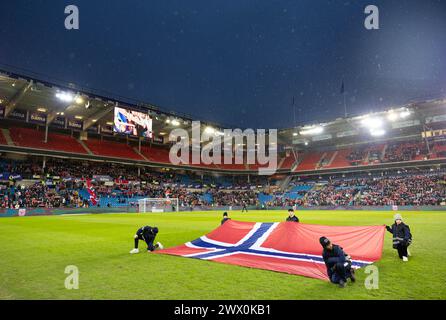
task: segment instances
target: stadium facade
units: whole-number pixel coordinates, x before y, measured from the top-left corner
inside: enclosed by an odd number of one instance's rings
[[[191,133],[193,117],[163,110],[157,106],[99,94],[69,84],[61,85],[5,71],[0,71],[0,148],[1,158],[0,183],[0,215],[16,215],[21,207],[37,214],[79,212],[87,206],[90,213],[93,209],[83,185],[87,180],[94,183],[100,199],[94,211],[135,211],[138,198],[146,196],[164,197],[171,194],[183,199],[181,206],[184,210],[240,207],[244,203],[257,208],[283,208],[291,205],[303,208],[350,208],[405,206],[409,208],[445,208],[446,127],[446,98],[414,102],[365,115],[353,115],[323,123],[314,123],[278,129],[277,142],[270,150],[278,153],[277,168],[275,175],[264,177],[257,175],[263,164],[246,162],[247,143],[229,144],[223,139],[221,153],[242,151],[245,155],[243,163],[217,164],[201,163],[173,165],[168,157],[170,148],[169,133],[176,128]],[[220,135],[228,126],[205,122],[201,133]],[[51,203],[44,199],[63,198]],[[32,193],[26,198],[22,193]]]

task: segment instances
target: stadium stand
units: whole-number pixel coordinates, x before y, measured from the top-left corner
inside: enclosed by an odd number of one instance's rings
[[[0,129],[0,144],[3,145],[7,145],[7,142],[5,137],[3,133],[3,130]]]
[[[29,159],[25,161],[5,160],[0,161],[0,171],[21,176],[15,180],[8,179],[2,183],[0,178],[0,208],[25,208],[83,207],[91,205],[86,187],[86,179],[92,179],[93,187],[99,199],[98,207],[118,207],[137,206],[138,199],[149,197],[165,197],[168,193],[170,197],[179,198],[180,207],[215,206],[240,206],[245,203],[251,206],[276,207],[302,206],[306,207],[319,206],[358,206],[410,205],[417,206],[424,205],[437,206],[446,203],[446,169],[407,170],[403,171],[379,172],[373,175],[357,173],[353,173],[348,177],[338,174],[323,179],[309,176],[304,181],[292,180],[285,191],[276,190],[270,193],[268,179],[260,176],[254,177],[251,182],[236,176],[230,182],[226,176],[218,177],[206,176],[199,178],[193,172],[183,173],[172,171],[165,172],[144,168],[139,172],[135,167],[109,163],[99,164],[87,161],[73,161],[49,159],[44,169],[37,159]],[[23,179],[28,179],[26,184],[22,184]],[[41,182],[49,180],[50,184]]]
[[[86,154],[87,152],[78,141],[74,138],[68,135],[55,133],[48,133],[48,141],[46,144],[44,141],[44,133],[43,131],[27,128],[13,127],[9,129],[10,135],[13,141],[16,146],[38,149],[61,151],[65,152]]]
[[[281,162],[279,162],[279,169],[284,169],[291,170],[292,168],[295,164],[297,160],[296,159],[293,153],[289,153],[291,154],[285,156]]]
[[[332,162],[325,167],[328,168],[342,168],[351,166],[351,164],[349,160],[348,161],[348,156],[352,154],[352,149],[348,148],[346,149],[341,149],[336,151],[334,158]]]
[[[123,106],[121,102],[87,93],[82,93],[90,108],[59,109],[49,106],[60,105],[57,89],[50,85],[40,88],[41,94],[31,89],[24,93],[15,115],[11,117],[15,104],[2,114],[0,136],[0,199],[3,207],[75,207],[92,205],[85,183],[92,184],[99,197],[99,207],[135,206],[140,197],[163,197],[169,194],[180,199],[181,206],[239,206],[244,203],[253,206],[362,206],[398,204],[405,205],[438,205],[444,202],[446,143],[446,117],[443,100],[433,100],[390,110],[393,114],[398,114],[404,122],[387,117],[389,110],[373,113],[373,118],[380,119],[383,126],[381,135],[373,135],[364,119],[371,115],[336,119],[326,123],[279,129],[276,147],[280,152],[277,159],[278,169],[276,177],[260,177],[256,171],[265,165],[246,163],[246,151],[250,149],[249,143],[237,145],[245,152],[245,164],[193,164],[173,165],[169,158],[170,142],[165,138],[172,129],[190,130],[191,118],[174,115],[146,106]],[[128,112],[150,115],[150,135],[140,134],[147,131],[129,131],[114,123],[116,107],[129,108]],[[19,92],[11,85],[19,81],[29,85],[27,78],[11,77],[5,74],[0,83],[0,92],[7,100]],[[204,125],[200,132],[211,129],[217,137],[224,130],[220,124]],[[48,135],[45,143],[45,127],[48,123]],[[125,127],[136,125],[130,119]],[[140,136],[141,149],[135,147]]]
[[[314,170],[316,169],[316,167],[325,153],[326,152],[319,152],[318,151],[314,152],[308,153],[304,155],[302,160],[298,165],[295,171],[299,171]]]
[[[132,147],[126,144],[107,140],[91,139],[84,141],[89,150],[90,150],[96,155],[111,157],[129,159],[139,160],[143,160],[143,157],[135,152]]]

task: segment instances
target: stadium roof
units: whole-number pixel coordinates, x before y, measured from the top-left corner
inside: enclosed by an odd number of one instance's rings
[[[0,70],[0,104],[4,106],[6,116],[16,109],[45,112],[50,123],[57,115],[62,115],[68,118],[74,118],[84,121],[84,130],[98,124],[104,126],[113,124],[113,111],[116,106],[147,112],[152,115],[154,134],[162,136],[168,134],[172,129],[181,128],[191,131],[191,121],[198,120],[188,116],[162,110],[156,106],[112,98],[85,90],[73,84],[61,85],[39,80],[34,78]],[[386,111],[378,112],[372,114],[351,116],[324,123],[316,123],[278,130],[278,144],[301,149],[310,148],[314,145],[321,146],[337,145],[378,141],[383,139],[405,137],[420,135],[426,125],[432,127],[446,124],[446,98],[425,101],[415,102],[402,106],[397,106]],[[202,131],[209,125],[218,132],[225,128],[217,123],[204,122],[201,127]]]

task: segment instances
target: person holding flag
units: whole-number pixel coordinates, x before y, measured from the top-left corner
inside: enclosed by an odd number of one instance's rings
[[[398,251],[399,258],[406,262],[408,261],[408,257],[410,254],[408,247],[412,241],[412,235],[409,226],[404,223],[401,214],[394,214],[394,219],[395,223],[391,226],[385,226],[388,232],[392,233],[393,237],[393,248]]]
[[[346,284],[349,277],[353,283],[356,281],[354,269],[352,268],[352,264],[351,257],[343,251],[341,247],[332,243],[329,239],[323,236],[319,239],[320,243],[323,248],[322,256],[326,266],[327,270],[327,274],[331,282],[340,286],[338,287],[344,288]]]

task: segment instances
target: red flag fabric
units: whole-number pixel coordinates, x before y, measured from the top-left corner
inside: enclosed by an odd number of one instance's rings
[[[96,206],[98,201],[95,191],[91,182],[91,179],[87,179],[87,190],[89,194],[89,199],[93,206]]]
[[[319,242],[320,236],[326,236],[335,244],[340,245],[352,258],[352,268],[359,268],[371,264],[381,258],[385,231],[385,226],[326,226],[291,222],[273,223],[258,223],[229,220],[221,226],[210,233],[195,240],[176,247],[158,251],[155,253],[174,255],[198,259],[215,261],[223,263],[300,275],[329,281],[326,271],[326,267],[322,258],[322,248]]]

